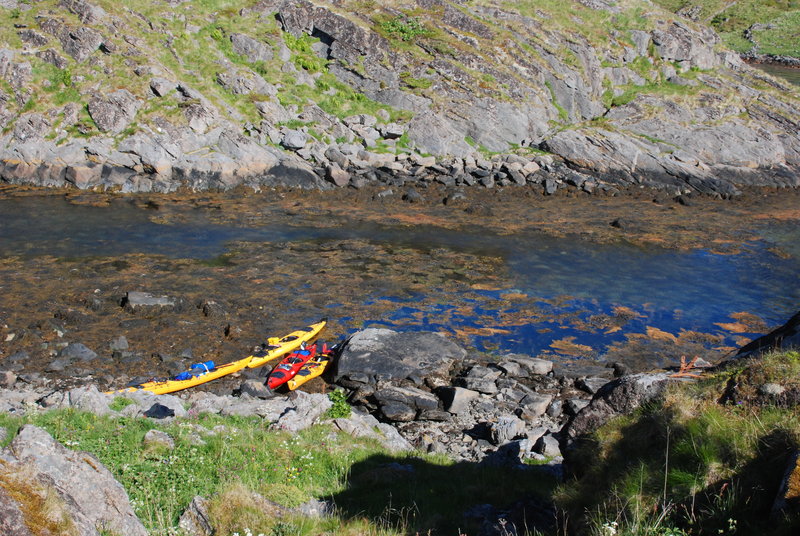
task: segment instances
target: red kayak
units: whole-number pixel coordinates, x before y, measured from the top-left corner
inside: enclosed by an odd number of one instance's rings
[[[317,345],[315,344],[307,347],[302,346],[297,350],[286,356],[273,370],[270,374],[266,383],[269,389],[273,389],[285,383],[295,376],[300,369],[310,360],[316,355]]]

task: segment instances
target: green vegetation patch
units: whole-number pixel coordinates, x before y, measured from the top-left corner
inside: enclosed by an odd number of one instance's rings
[[[727,46],[741,53],[747,52],[753,47],[754,43],[745,38],[745,31],[756,25],[752,32],[751,39],[757,44],[757,53],[800,57],[800,0],[655,0],[655,3],[670,11],[686,13],[695,10],[700,21],[711,26],[719,32]]]
[[[793,534],[800,526],[800,520],[770,518],[770,510],[791,456],[800,446],[800,405],[768,403],[747,397],[747,393],[757,393],[765,383],[774,382],[800,393],[800,355],[796,351],[770,354],[758,361],[707,377],[693,384],[673,384],[664,400],[653,404],[632,415],[615,419],[604,426],[579,446],[574,458],[579,461],[576,479],[564,485],[559,492],[559,500],[574,522],[578,521],[596,534],[610,534],[608,527],[614,527],[614,534],[753,534],[763,531],[773,534]],[[730,398],[730,389],[735,383],[738,396]]]
[[[397,16],[397,17],[381,22],[380,27],[384,32],[393,38],[401,40],[405,42],[412,42],[417,38],[421,36],[428,36],[433,33],[423,25],[417,17],[411,17]]]
[[[371,440],[356,439],[322,424],[294,434],[269,429],[263,419],[201,415],[162,424],[145,418],[107,418],[69,409],[18,417],[0,413],[0,426],[8,429],[8,443],[27,422],[44,428],[69,449],[93,452],[127,490],[136,514],[152,534],[175,534],[179,517],[196,494],[209,499],[211,519],[217,534],[296,534],[393,535],[435,532],[454,535],[463,525],[463,511],[476,504],[489,503],[502,507],[535,493],[545,498],[555,486],[554,478],[541,476],[530,478],[527,471],[463,463],[457,464],[444,458],[416,453],[389,454]],[[317,519],[292,516],[277,517],[274,507],[264,503],[265,499],[289,509],[314,498],[332,500],[337,507],[333,516]],[[174,448],[144,445],[145,434],[152,429],[164,431],[174,440]],[[331,411],[342,418],[350,413],[343,392],[335,391],[330,395],[334,405]],[[120,396],[111,403],[118,409],[125,404]]]

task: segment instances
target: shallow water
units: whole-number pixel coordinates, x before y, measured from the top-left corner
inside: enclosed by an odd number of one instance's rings
[[[774,64],[755,64],[754,66],[774,76],[782,78],[797,86],[800,86],[800,68],[790,67]]]
[[[796,312],[800,289],[796,283],[800,270],[799,237],[789,229],[777,228],[762,241],[748,246],[737,255],[720,255],[704,250],[684,252],[619,243],[611,245],[528,232],[509,236],[496,236],[479,229],[454,232],[426,226],[388,227],[344,221],[294,225],[289,216],[247,227],[211,223],[208,211],[187,209],[176,218],[165,218],[160,210],[148,210],[122,199],[105,206],[75,205],[59,197],[27,197],[0,200],[0,257],[45,255],[73,258],[120,258],[136,252],[177,258],[211,259],[228,252],[233,241],[269,244],[306,242],[321,243],[356,238],[379,244],[432,252],[438,249],[480,257],[500,259],[502,276],[491,285],[460,290],[458,297],[434,286],[395,294],[363,293],[358,309],[367,311],[367,319],[347,316],[348,309],[331,296],[328,314],[345,313],[337,321],[351,332],[365,326],[384,326],[402,330],[439,330],[458,336],[479,350],[494,353],[551,354],[561,360],[603,360],[610,348],[646,337],[652,340],[694,339],[693,331],[711,336],[699,344],[729,350],[757,332],[736,313],[762,320],[764,326],[776,326]],[[311,321],[320,315],[309,302],[303,312]],[[774,241],[790,254],[778,256],[768,250]],[[663,366],[663,359],[653,354],[651,366]],[[286,288],[303,288],[303,280],[287,283]],[[443,256],[442,263],[454,263],[457,256]]]

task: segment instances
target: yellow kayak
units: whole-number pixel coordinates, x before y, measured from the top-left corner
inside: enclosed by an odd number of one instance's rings
[[[331,361],[332,357],[330,352],[320,353],[303,365],[303,367],[297,372],[295,376],[288,380],[287,385],[289,390],[294,390],[312,379],[321,375],[325,370]]]
[[[251,360],[247,365],[250,369],[261,366],[270,361],[293,351],[300,347],[301,344],[309,342],[316,338],[326,325],[328,319],[322,319],[321,321],[295,331],[281,338],[272,338],[268,339],[268,344],[258,351],[254,353]]]
[[[166,394],[203,384],[238,371],[246,367],[254,356],[249,357],[222,365],[216,366],[210,361],[192,366],[190,370],[180,374],[173,379],[159,380],[153,380],[137,385],[115,391],[110,394],[130,392],[143,390],[158,394]]]

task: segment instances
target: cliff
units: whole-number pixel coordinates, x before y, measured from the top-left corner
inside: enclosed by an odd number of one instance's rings
[[[586,191],[607,191],[631,185],[653,186],[677,194],[691,191],[736,196],[742,185],[797,187],[800,162],[800,102],[796,89],[746,66],[735,53],[723,48],[714,31],[641,0],[527,1],[523,2],[418,0],[381,2],[366,0],[302,1],[137,1],[121,6],[105,0],[0,1],[0,180],[11,183],[120,190],[124,192],[271,186],[326,187],[397,181],[404,184],[444,177],[446,185],[540,185],[548,194],[568,184]]]

